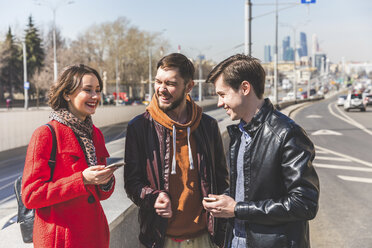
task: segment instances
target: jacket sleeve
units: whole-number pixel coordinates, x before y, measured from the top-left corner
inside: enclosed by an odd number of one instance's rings
[[[130,199],[138,206],[145,208],[152,208],[159,192],[161,191],[151,188],[149,183],[147,179],[145,168],[146,168],[146,160],[145,156],[144,145],[141,141],[142,136],[143,138],[143,133],[138,133],[137,131],[140,130],[143,132],[144,129],[138,128],[134,128],[135,124],[129,123],[127,129],[125,149],[125,156],[124,177],[124,186],[127,194]]]
[[[244,202],[240,202],[236,205],[235,212],[237,218],[247,220],[248,222],[267,225],[276,225],[294,221],[309,220],[315,217],[318,209],[319,189],[319,180],[315,170],[312,164],[315,155],[314,146],[304,131],[299,126],[295,125],[284,137],[280,152],[282,157],[281,160],[282,175],[287,194],[278,199],[267,199],[258,201]]]
[[[216,138],[214,148],[214,153],[215,159],[214,157],[215,165],[215,172],[217,184],[217,194],[223,194],[227,192],[228,192],[229,186],[229,174],[226,161],[225,152],[224,148],[220,131],[218,125],[217,121],[214,121],[215,127],[213,130],[215,130],[214,138],[215,136]]]
[[[80,170],[60,178],[53,176],[53,180],[50,182],[45,182],[49,180],[51,172],[48,162],[52,147],[52,135],[48,127],[42,126],[37,129],[33,134],[28,147],[22,181],[22,199],[26,207],[30,209],[33,209],[45,207],[60,203],[80,196],[88,194],[83,182],[82,173]],[[56,167],[64,165],[58,161],[56,163]]]
[[[96,147],[96,153],[98,149],[99,150],[99,154],[97,154],[98,164],[101,165],[107,165],[107,159],[105,158],[109,157],[109,154],[107,150],[105,145],[105,141],[104,137],[102,133],[99,129],[95,127],[94,130],[97,141],[95,145]],[[114,176],[107,185],[103,185],[95,186],[100,200],[104,200],[108,199],[113,193],[115,188],[116,181]]]

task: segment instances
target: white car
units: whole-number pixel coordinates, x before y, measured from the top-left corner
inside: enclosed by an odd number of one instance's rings
[[[337,100],[337,106],[344,106],[345,99],[347,98],[347,95],[340,95]]]
[[[364,102],[363,101],[362,94],[354,93],[349,93],[344,103],[344,109],[345,111],[349,111],[351,109],[360,109],[363,113],[366,109],[366,107]]]

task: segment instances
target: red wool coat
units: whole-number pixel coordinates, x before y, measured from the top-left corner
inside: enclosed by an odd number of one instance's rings
[[[55,128],[57,144],[56,164],[52,182],[46,182],[50,176],[50,169],[48,163],[52,147],[52,135],[49,128],[44,125],[35,130],[28,147],[23,175],[22,192],[22,198],[26,207],[30,209],[36,209],[33,236],[34,248],[109,248],[109,229],[106,217],[99,200],[105,200],[112,194],[114,187],[108,192],[103,192],[99,186],[91,185],[84,186],[82,175],[82,171],[88,167],[85,156],[73,131],[68,127],[55,121],[49,122]],[[98,164],[106,164],[106,159],[109,155],[106,149],[103,135],[99,129],[94,126],[93,133],[93,142],[95,147]]]

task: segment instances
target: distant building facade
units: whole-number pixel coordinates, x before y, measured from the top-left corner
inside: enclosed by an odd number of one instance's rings
[[[300,47],[298,51],[299,56],[300,58],[303,57],[308,56],[307,40],[306,33],[302,32],[300,34]]]
[[[266,62],[270,62],[272,61],[271,50],[271,46],[269,45],[265,45],[264,48],[264,61]]]
[[[316,53],[314,56],[314,65],[317,69],[319,73],[320,72],[322,71],[322,59],[324,59],[323,65],[323,69],[325,70],[326,64],[326,58],[327,60],[326,54],[322,53]]]
[[[290,47],[290,37],[288,36],[286,36],[283,41],[282,43],[283,55],[282,60],[285,61],[293,61],[294,59],[294,52],[293,48]]]

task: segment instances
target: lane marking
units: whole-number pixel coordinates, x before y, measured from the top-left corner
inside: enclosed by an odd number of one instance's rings
[[[327,152],[319,150],[319,152],[317,149],[316,154],[329,154]]]
[[[333,165],[329,164],[313,163],[314,166],[318,168],[336,169],[345,170],[355,171],[372,172],[372,168],[356,167],[351,166]]]
[[[334,135],[339,136],[343,135],[342,133],[331,130],[322,129],[317,131],[316,131],[310,134],[313,135]]]
[[[350,162],[353,161],[347,158],[330,157],[328,157],[324,156],[317,156],[316,155],[315,160],[323,160],[338,161]]]
[[[372,163],[365,161],[340,153],[324,148],[317,145],[315,145],[315,147],[316,149],[324,151],[341,157],[351,160],[351,161],[359,163],[365,165],[369,167],[372,167]]]
[[[3,198],[0,202],[0,204],[2,204],[7,201],[12,199],[13,197],[15,199],[16,198],[15,195],[11,194],[13,195],[7,196],[9,197]]]
[[[2,190],[12,185],[14,185],[14,182],[13,181],[0,187],[0,190]]]
[[[23,173],[16,173],[18,174],[14,174],[10,176],[6,177],[0,179],[0,182],[2,182],[12,178],[15,178],[22,174]]]
[[[125,137],[111,141],[107,143],[106,142],[106,146],[111,145],[118,143],[124,142],[125,141]]]
[[[372,183],[372,178],[368,178],[356,177],[352,177],[348,176],[338,175],[339,178],[346,181],[360,182],[365,183]]]
[[[305,118],[324,118],[322,116],[318,115],[310,115]]]
[[[331,114],[340,119],[360,129],[370,135],[372,135],[372,131],[369,130],[361,124],[357,122],[353,119],[344,113],[338,108],[336,108],[337,110],[342,116],[340,116],[333,111],[331,105],[335,105],[335,103],[330,103],[328,106],[328,108]],[[342,117],[343,115],[344,117],[344,118]]]

